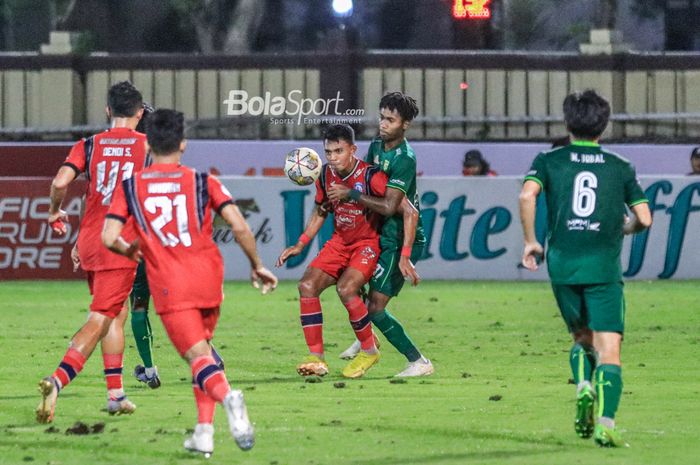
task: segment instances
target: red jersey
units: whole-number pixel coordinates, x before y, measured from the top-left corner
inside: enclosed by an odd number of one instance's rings
[[[383,218],[380,214],[373,212],[354,200],[331,203],[334,215],[334,231],[333,235],[338,237],[344,244],[351,244],[362,240],[378,238],[380,234]],[[323,166],[320,177],[316,182],[316,191],[315,203],[319,205],[329,202],[326,189],[335,184],[341,184],[368,195],[381,197],[385,195],[388,176],[377,167],[358,159],[352,171],[346,177],[341,177],[327,164]]]
[[[212,209],[220,212],[226,205],[233,203],[230,193],[216,178],[181,165],[171,164],[155,164],[122,183],[116,190],[107,216],[125,222],[133,215],[147,267],[147,278],[157,313],[167,313],[180,310],[218,307],[223,299],[223,261],[218,248],[212,238]]]
[[[147,155],[145,135],[128,128],[112,128],[103,132],[81,140],[74,145],[64,163],[76,171],[78,175],[84,172],[88,181],[85,210],[80,226],[78,245],[82,268],[89,271],[95,271],[135,267],[134,262],[111,252],[102,244],[101,235],[105,218],[116,186],[145,167]]]

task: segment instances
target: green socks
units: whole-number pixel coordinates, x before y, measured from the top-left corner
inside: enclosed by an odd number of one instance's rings
[[[370,315],[371,320],[373,325],[378,328],[390,343],[411,362],[417,361],[421,358],[421,354],[406,333],[400,322],[396,319],[386,310],[381,311]]]
[[[614,420],[619,404],[623,387],[621,372],[621,366],[609,364],[599,365],[595,373],[596,389],[598,400],[598,417],[606,417]]]
[[[154,367],[152,357],[152,332],[147,312],[141,309],[131,312],[131,325],[138,352],[146,368]]]
[[[592,347],[585,347],[577,343],[571,349],[569,359],[572,371],[574,381],[577,386],[584,381],[591,381],[595,367],[595,356]]]

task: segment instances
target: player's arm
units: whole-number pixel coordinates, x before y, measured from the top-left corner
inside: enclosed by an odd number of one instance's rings
[[[126,242],[121,236],[121,232],[124,224],[121,218],[117,219],[108,215],[103,226],[102,239],[103,244],[111,251],[137,262],[141,260],[142,256],[138,239],[136,239],[131,243]]]
[[[63,165],[58,171],[51,184],[50,195],[50,202],[48,220],[51,227],[55,233],[62,235],[66,233],[66,228],[62,221],[67,220],[67,213],[61,209],[61,205],[66,196],[69,184],[78,176],[75,169],[69,166]]]
[[[624,223],[623,230],[624,234],[634,234],[643,231],[651,226],[653,221],[648,202],[643,202],[632,206],[631,208],[633,215]]]
[[[362,205],[375,212],[387,217],[400,213],[400,206],[405,196],[402,190],[395,188],[388,188],[384,197],[380,197],[368,195],[339,184],[335,184],[329,188],[328,196],[331,201],[352,199],[358,202]]]
[[[403,217],[404,226],[403,241],[399,263],[399,268],[406,280],[410,280],[412,285],[415,286],[420,282],[420,278],[413,264],[410,259],[412,249],[415,238],[416,227],[420,216],[418,211],[412,203],[404,196],[403,200],[399,206],[400,212]]]
[[[536,240],[535,227],[536,200],[542,188],[539,183],[528,178],[524,183],[519,198],[519,204],[521,223],[523,231],[524,241],[524,247],[522,259],[522,263],[524,267],[532,271],[538,270],[537,259],[543,255],[543,246]]]
[[[324,223],[329,211],[323,204],[316,204],[310,218],[303,232],[295,245],[288,247],[282,252],[278,258],[275,266],[280,267],[291,257],[299,255],[303,250],[313,239],[317,235]]]
[[[270,291],[276,288],[278,281],[275,275],[265,268],[257,252],[256,240],[248,224],[237,206],[231,202],[220,208],[219,213],[222,218],[230,225],[235,238],[244,253],[249,260],[251,268],[251,280],[254,287],[258,288],[262,285],[262,294],[266,294]]]

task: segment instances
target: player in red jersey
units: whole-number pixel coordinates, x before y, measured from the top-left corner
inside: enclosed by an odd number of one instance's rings
[[[316,206],[304,232],[300,237],[296,245],[286,248],[279,257],[276,266],[281,266],[288,258],[298,255],[319,231],[329,211],[334,212],[334,232],[330,240],[326,242],[318,255],[307,268],[298,286],[300,296],[301,322],[309,353],[297,368],[298,373],[303,376],[328,374],[328,367],[324,355],[322,332],[323,319],[319,296],[327,288],[335,284],[338,295],[348,312],[351,325],[361,345],[361,353],[342,370],[343,377],[358,378],[380,360],[366,306],[360,296],[360,290],[370,279],[375,269],[380,251],[379,236],[383,219],[379,214],[372,212],[353,200],[330,202],[326,190],[334,184],[341,184],[357,191],[377,196],[384,196],[388,178],[381,170],[355,157],[356,148],[353,129],[347,125],[341,124],[328,127],[324,139],[324,147],[327,161],[316,184]],[[400,207],[408,226],[415,226],[419,212],[406,200]],[[406,227],[407,240],[412,244],[415,227]],[[414,268],[407,278],[417,285],[418,277]]]
[[[147,151],[145,135],[134,130],[143,113],[141,93],[127,80],[113,85],[108,92],[107,114],[111,122],[111,129],[82,140],[75,144],[52,182],[48,220],[54,232],[64,235],[66,214],[60,207],[70,183],[84,172],[88,182],[85,211],[81,222],[77,245],[82,266],[87,272],[89,289],[93,297],[88,320],[72,338],[68,350],[53,375],[45,378],[38,384],[43,398],[36,411],[37,422],[48,423],[53,420],[58,394],[79,373],[99,342],[101,343],[108,394],[107,410],[111,414],[132,414],[136,406],[128,400],[123,390],[122,377],[124,342],[123,326],[127,315],[125,304],[133,283],[136,264],[132,261],[112,254],[101,245],[101,227],[116,186],[143,168],[146,161]]]
[[[235,238],[250,261],[252,282],[258,288],[262,282],[263,295],[277,286],[277,278],[263,266],[257,253],[255,237],[226,189],[216,178],[181,165],[180,160],[185,147],[183,114],[172,110],[156,110],[147,121],[147,135],[153,158],[153,164],[118,187],[104,224],[103,242],[110,250],[135,260],[142,256],[146,262],[148,283],[156,309],[171,340],[181,356],[189,363],[193,376],[193,388],[198,411],[198,421],[193,436],[185,441],[185,448],[206,454],[213,453],[213,419],[216,402],[221,403],[226,410],[232,435],[241,449],[248,450],[254,445],[254,431],[247,414],[242,392],[230,388],[223,369],[223,363],[215,359],[210,343],[219,317],[219,308],[223,298],[222,288],[224,271],[222,257],[212,238],[212,209],[232,226]],[[132,216],[135,220],[139,240],[128,243],[120,236],[123,226]]]

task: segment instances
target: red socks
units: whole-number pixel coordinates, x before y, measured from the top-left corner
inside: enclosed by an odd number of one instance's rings
[[[217,364],[212,356],[201,356],[192,361],[191,366],[193,377],[198,387],[207,395],[217,402],[221,403],[226,395],[230,391],[230,387],[223,371]]]
[[[83,368],[86,361],[86,357],[78,351],[72,348],[69,348],[58,367],[52,376],[57,382],[59,390],[68,385],[80,372]]]
[[[360,341],[362,350],[371,350],[376,349],[372,328],[366,305],[359,296],[355,296],[350,300],[344,303],[349,315],[349,319],[358,340]]]
[[[324,353],[323,342],[323,318],[319,297],[311,298],[300,297],[301,322],[302,327],[308,348],[311,353],[322,355]]]

